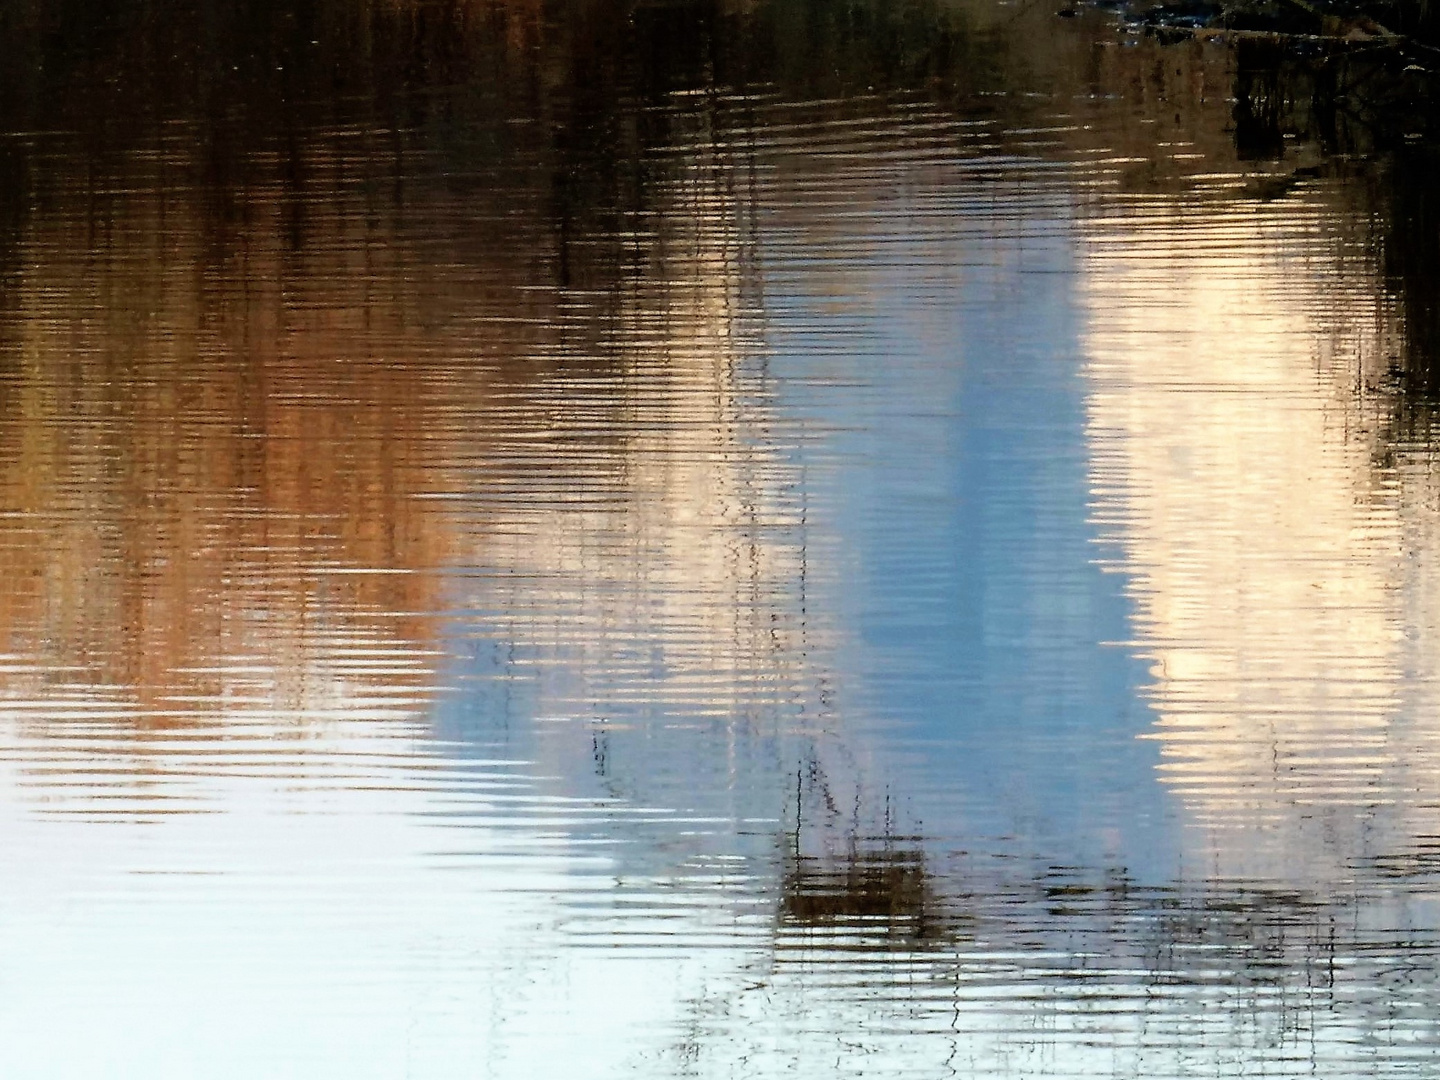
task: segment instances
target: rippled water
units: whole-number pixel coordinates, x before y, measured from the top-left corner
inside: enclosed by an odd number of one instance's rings
[[[1301,107],[1304,74],[1249,46],[1127,38],[1111,18],[997,4],[388,0],[90,5],[71,0],[6,10],[10,65],[0,77],[0,848],[0,1072],[19,1077],[1432,1076],[1440,1042],[1440,461],[1433,409],[1440,221],[1424,146],[1387,147]]]

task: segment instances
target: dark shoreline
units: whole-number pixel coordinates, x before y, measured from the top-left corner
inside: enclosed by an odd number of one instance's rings
[[[1120,4],[1099,0],[1090,6],[1116,15],[1119,32],[1129,37],[1145,36],[1167,45],[1196,40],[1224,43],[1235,51],[1237,66],[1235,118],[1235,139],[1240,155],[1256,160],[1277,157],[1283,149],[1281,127],[1301,127],[1329,153],[1363,156],[1433,143],[1440,135],[1436,122],[1437,72],[1440,68],[1440,25],[1417,4],[1332,2],[1309,3],[1304,0],[1244,0],[1234,3],[1193,0],[1153,4]],[[1073,6],[1059,11],[1065,18],[1079,14]]]

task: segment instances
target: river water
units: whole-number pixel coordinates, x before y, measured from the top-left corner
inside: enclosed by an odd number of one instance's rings
[[[987,2],[390,0],[68,3],[12,5],[0,94],[0,1028],[0,1073],[36,1077],[1432,1077],[1440,1044],[1440,469],[1435,416],[1440,209],[1423,140],[1384,141],[1314,106],[1285,58],[1227,43],[1128,36],[1112,15]]]

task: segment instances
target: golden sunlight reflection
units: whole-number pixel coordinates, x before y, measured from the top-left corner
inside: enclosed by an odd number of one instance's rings
[[[1409,698],[1427,671],[1413,644],[1430,637],[1438,612],[1425,606],[1409,563],[1435,546],[1433,501],[1389,455],[1391,398],[1377,389],[1394,332],[1366,259],[1325,223],[1324,190],[1270,203],[1186,204],[1159,197],[1086,222],[1085,305],[1092,494],[1103,534],[1118,546],[1134,603],[1135,647],[1152,660],[1153,734],[1163,748],[1162,777],[1194,812],[1209,872],[1222,877],[1341,875],[1352,858],[1374,858],[1436,827],[1425,811],[1405,826],[1398,820],[1440,796],[1433,746],[1439,730]]]
[[[806,678],[795,662],[805,653],[799,595],[804,586],[802,510],[794,494],[796,476],[785,461],[757,354],[760,315],[753,278],[746,283],[745,200],[729,188],[737,179],[729,169],[700,164],[663,188],[666,272],[661,281],[621,287],[615,318],[621,340],[609,351],[623,390],[616,475],[603,499],[557,499],[507,511],[512,525],[485,556],[518,575],[527,597],[507,608],[507,617],[529,624],[515,632],[542,649],[566,650],[581,674],[610,684],[604,696],[619,705],[635,695],[665,694],[672,709],[721,717],[743,715],[760,703],[792,700]],[[572,700],[546,702],[545,710],[576,707],[600,689],[577,687]],[[576,389],[568,378],[543,391],[569,397]]]

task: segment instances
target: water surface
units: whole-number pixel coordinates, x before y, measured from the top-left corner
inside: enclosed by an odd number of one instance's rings
[[[988,4],[674,3],[168,3],[20,6],[5,16],[17,61],[0,78],[0,809],[0,1064],[13,1076],[1427,1076],[1436,1050],[1440,769],[1435,743],[1440,492],[1432,414],[1436,221],[1424,146],[1391,146],[1298,107],[1297,74],[1263,51],[1127,37],[1111,17]]]

